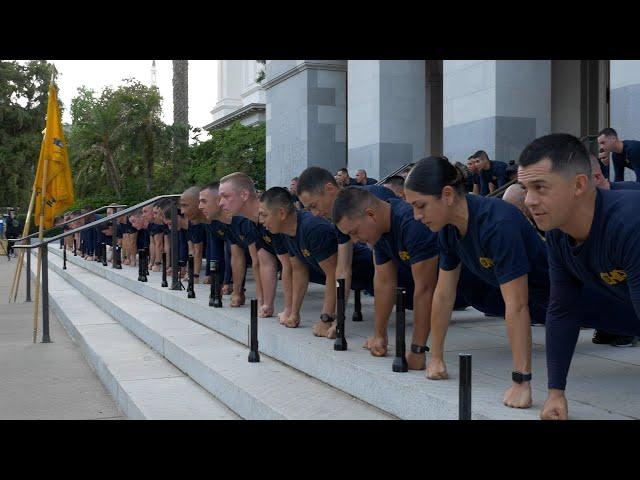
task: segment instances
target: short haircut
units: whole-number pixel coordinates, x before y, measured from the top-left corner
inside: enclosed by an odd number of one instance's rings
[[[405,182],[405,178],[399,175],[393,175],[385,180],[384,185],[391,185],[401,187],[403,187]]]
[[[366,170],[362,169],[357,169],[356,172],[359,173],[357,172],[362,172],[366,177],[367,175],[367,174]]]
[[[483,150],[477,150],[470,158],[484,159],[489,160],[489,157],[487,153]]]
[[[602,169],[600,163],[600,162],[596,156],[592,154],[589,154],[590,163],[592,174],[595,173],[602,173]]]
[[[370,208],[378,204],[379,200],[366,189],[353,186],[345,188],[338,193],[334,202],[332,213],[333,223],[337,225],[344,217],[349,219],[363,217],[365,208]]]
[[[196,199],[198,199],[200,190],[201,190],[199,186],[191,186],[184,191],[182,195]]]
[[[265,204],[266,208],[270,210],[282,208],[289,214],[295,213],[295,208],[292,195],[286,188],[280,187],[272,187],[261,194],[259,201]]]
[[[255,183],[249,176],[244,173],[240,172],[235,172],[220,179],[220,184],[230,182],[233,184],[234,189],[240,190],[245,189],[249,191],[251,197],[255,197],[256,195]]]
[[[536,139],[528,145],[524,149],[520,156],[519,161],[520,166],[525,167],[535,164],[548,158],[552,163],[551,171],[560,173],[567,177],[573,176],[577,174],[585,174],[591,179],[591,166],[589,157],[589,153],[584,145],[579,139],[572,135],[568,134],[550,134]]]
[[[612,136],[617,138],[618,136],[616,130],[612,128],[608,127],[603,129],[598,133],[598,136],[604,135],[607,136]]]
[[[141,217],[143,214],[141,209],[137,209],[129,214],[130,219],[132,217],[138,218],[136,217]]]
[[[205,190],[209,190],[216,193],[217,194],[219,189],[220,183],[221,182],[215,181],[207,184],[200,188],[200,192],[204,191]]]
[[[313,166],[306,169],[300,174],[297,187],[297,191],[298,195],[307,192],[311,194],[319,193],[328,182],[338,188],[338,185],[333,175],[327,169]]]
[[[347,168],[342,168],[338,170],[338,173],[342,172],[346,174],[348,177],[348,172]]]
[[[297,181],[300,179],[298,177],[294,177],[290,180],[293,181]]]

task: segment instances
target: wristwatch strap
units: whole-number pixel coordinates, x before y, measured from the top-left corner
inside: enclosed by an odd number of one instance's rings
[[[531,381],[532,377],[532,373],[524,374],[520,372],[513,371],[512,374],[512,380],[516,383],[520,384],[526,381]]]
[[[414,353],[419,354],[427,352],[429,352],[429,347],[425,345],[426,346],[422,346],[415,344],[411,344],[411,351]]]
[[[320,319],[321,321],[326,323],[330,323],[334,321],[334,317],[333,316],[326,313],[322,313],[324,314],[321,314]]]

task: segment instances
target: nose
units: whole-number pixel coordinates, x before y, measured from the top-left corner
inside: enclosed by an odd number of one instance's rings
[[[536,195],[531,190],[527,190],[525,194],[525,196],[524,203],[526,207],[530,207],[534,206],[538,204],[538,199]]]

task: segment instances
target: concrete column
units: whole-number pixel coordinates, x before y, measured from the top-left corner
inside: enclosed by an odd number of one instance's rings
[[[406,163],[415,161],[425,156],[426,129],[425,68],[425,60],[404,60],[398,61],[376,60],[350,60],[348,71],[348,134],[349,170],[352,177],[356,169],[362,168],[367,171],[368,176],[379,179]]]
[[[218,83],[219,87],[218,94],[218,101],[211,113],[214,121],[225,116],[239,108],[243,105],[241,93],[244,83],[242,74],[243,72],[242,64],[243,60],[220,60],[218,73],[219,75]]]
[[[291,178],[298,175],[308,166],[319,166],[334,172],[346,165],[346,76],[347,62],[339,60],[271,60],[267,62],[266,77],[262,84],[266,94],[266,187],[288,185]]]
[[[614,128],[622,140],[640,140],[640,60],[610,60],[610,127]],[[630,169],[625,169],[625,180],[635,180],[635,176]],[[614,179],[618,181],[623,179]]]
[[[472,60],[445,60],[443,78],[444,114],[444,154],[452,161],[465,161],[468,156],[479,149],[485,150],[492,159],[502,161],[517,160],[523,148],[536,137],[550,133],[551,121],[551,61]]]

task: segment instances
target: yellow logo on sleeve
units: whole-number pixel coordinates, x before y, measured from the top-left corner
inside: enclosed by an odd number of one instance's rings
[[[408,261],[410,258],[410,256],[408,252],[406,251],[399,251],[399,255],[402,260],[404,261]]]
[[[272,243],[272,240],[270,236],[266,235],[264,235],[263,238],[264,241],[270,244]]]
[[[220,237],[224,237],[224,231],[222,230],[218,230],[217,232]]]
[[[626,280],[627,276],[625,271],[620,269],[615,269],[608,273],[600,273],[602,280],[606,283],[610,285],[614,285],[618,283],[622,282]]]
[[[494,264],[492,259],[485,257],[480,257],[479,260],[480,264],[485,268],[491,268]]]
[[[303,249],[302,252],[304,257],[310,257],[311,255],[311,254],[307,249]]]

